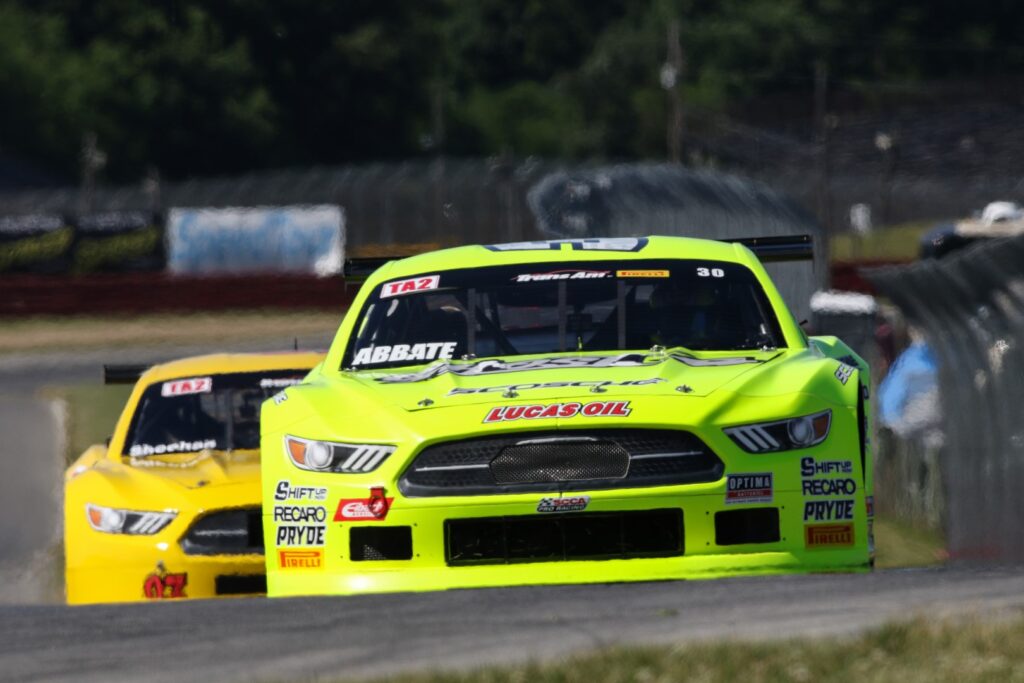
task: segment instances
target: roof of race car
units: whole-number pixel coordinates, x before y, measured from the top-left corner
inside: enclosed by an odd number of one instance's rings
[[[468,245],[430,252],[387,263],[374,274],[372,279],[388,279],[424,273],[470,267],[509,265],[523,263],[614,260],[681,259],[715,260],[748,264],[757,260],[751,251],[742,245],[704,239],[664,236],[592,238],[576,240],[551,240],[489,245]]]
[[[270,353],[223,353],[195,356],[171,361],[155,365],[142,374],[139,381],[144,384],[188,376],[242,372],[254,372],[266,370],[310,369],[324,358],[324,351],[295,351]]]

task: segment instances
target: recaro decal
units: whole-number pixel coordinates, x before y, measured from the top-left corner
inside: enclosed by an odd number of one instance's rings
[[[514,406],[500,406],[491,408],[483,420],[484,423],[490,423],[523,420],[558,418],[570,418],[578,416],[589,417],[624,417],[631,414],[630,401],[594,401],[586,403],[573,402]]]

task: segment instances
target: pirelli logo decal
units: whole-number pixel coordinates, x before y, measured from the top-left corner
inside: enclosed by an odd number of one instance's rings
[[[854,527],[852,523],[845,524],[821,524],[805,526],[805,548],[810,549],[841,548],[854,546]]]
[[[308,550],[278,550],[280,568],[284,570],[301,569],[318,569],[323,567],[323,550],[317,549],[312,549]]]

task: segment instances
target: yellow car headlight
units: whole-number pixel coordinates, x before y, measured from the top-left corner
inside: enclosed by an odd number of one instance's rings
[[[177,517],[177,512],[171,511],[138,511],[101,506],[89,503],[86,507],[86,515],[90,525],[95,531],[114,534],[139,535],[152,535],[158,533]]]
[[[760,453],[784,451],[812,447],[824,441],[830,430],[831,410],[826,410],[818,413],[769,422],[758,423],[727,428],[723,431],[738,445],[746,451],[752,453]]]

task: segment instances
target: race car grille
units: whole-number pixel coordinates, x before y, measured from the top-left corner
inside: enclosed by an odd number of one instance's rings
[[[445,541],[446,561],[449,566],[586,560],[630,559],[634,558],[679,556],[684,554],[683,514],[681,509],[659,509],[646,511],[628,511],[608,513],[585,513],[544,516],[497,517],[445,520]]]
[[[225,555],[264,554],[264,548],[261,513],[259,507],[216,511],[205,515],[195,521],[181,540],[182,551],[190,555]]]
[[[627,488],[717,481],[722,476],[723,463],[695,434],[677,430],[607,429],[530,432],[439,443],[424,448],[406,469],[399,481],[399,488],[404,495],[414,497],[558,491],[576,491],[615,488]]]

